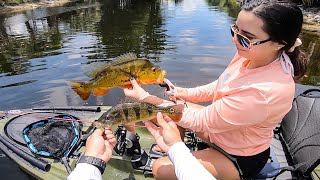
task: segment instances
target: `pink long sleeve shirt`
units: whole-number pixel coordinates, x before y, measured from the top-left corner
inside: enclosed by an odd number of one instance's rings
[[[179,123],[180,126],[199,132],[205,132],[209,133],[210,141],[220,147],[228,153],[233,155],[246,156],[256,155],[270,147],[273,135],[273,130],[291,108],[292,102],[294,97],[295,85],[294,81],[290,73],[285,73],[281,66],[280,60],[265,66],[253,69],[247,69],[248,60],[236,54],[230,64],[217,80],[207,85],[188,89],[188,96],[187,100],[194,102],[203,102],[212,100],[212,104],[201,109],[189,108],[185,108],[182,118]]]

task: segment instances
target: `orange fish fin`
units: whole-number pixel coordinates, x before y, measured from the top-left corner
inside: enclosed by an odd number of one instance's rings
[[[131,132],[135,132],[135,123],[131,124],[133,123],[130,123],[123,126],[127,129],[127,130]]]
[[[83,82],[69,81],[67,82],[70,87],[83,99],[81,100],[87,100],[89,97],[91,92],[89,89],[89,91],[84,88],[85,83]]]
[[[95,90],[94,88],[93,94],[96,96],[103,96],[108,93],[110,89],[108,88],[96,88]]]
[[[124,85],[120,87],[125,88],[131,89],[132,87],[132,85],[130,84],[128,85]]]

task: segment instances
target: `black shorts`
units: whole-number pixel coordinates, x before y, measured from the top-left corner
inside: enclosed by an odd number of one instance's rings
[[[245,179],[251,179],[257,176],[259,173],[263,168],[267,162],[270,155],[270,148],[268,148],[268,149],[256,155],[250,156],[238,156],[229,154],[233,157],[236,158],[238,165],[238,167],[236,163],[237,162],[233,162],[236,167],[239,171],[240,172],[239,168],[241,169],[242,173],[242,178]]]

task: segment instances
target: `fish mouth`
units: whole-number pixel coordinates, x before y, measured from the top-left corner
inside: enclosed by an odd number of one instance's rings
[[[167,72],[168,71],[162,70],[161,74],[159,76],[156,81],[156,83],[160,84],[163,83],[165,76],[166,78]]]
[[[112,127],[108,124],[106,124],[96,121],[94,122],[93,123],[93,127],[94,125],[97,129],[101,129],[103,132],[105,128],[107,128]]]

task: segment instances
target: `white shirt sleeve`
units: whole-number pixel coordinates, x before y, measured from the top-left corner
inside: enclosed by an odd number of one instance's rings
[[[102,180],[102,176],[99,169],[93,165],[85,163],[80,163],[76,165],[76,167],[72,172],[67,178],[67,180]]]
[[[174,166],[176,175],[179,180],[192,180],[196,179],[207,180],[216,180],[216,178],[208,171],[205,168],[192,154],[188,148],[187,148],[183,142],[178,142],[171,147],[168,152],[169,157],[172,162]]]

